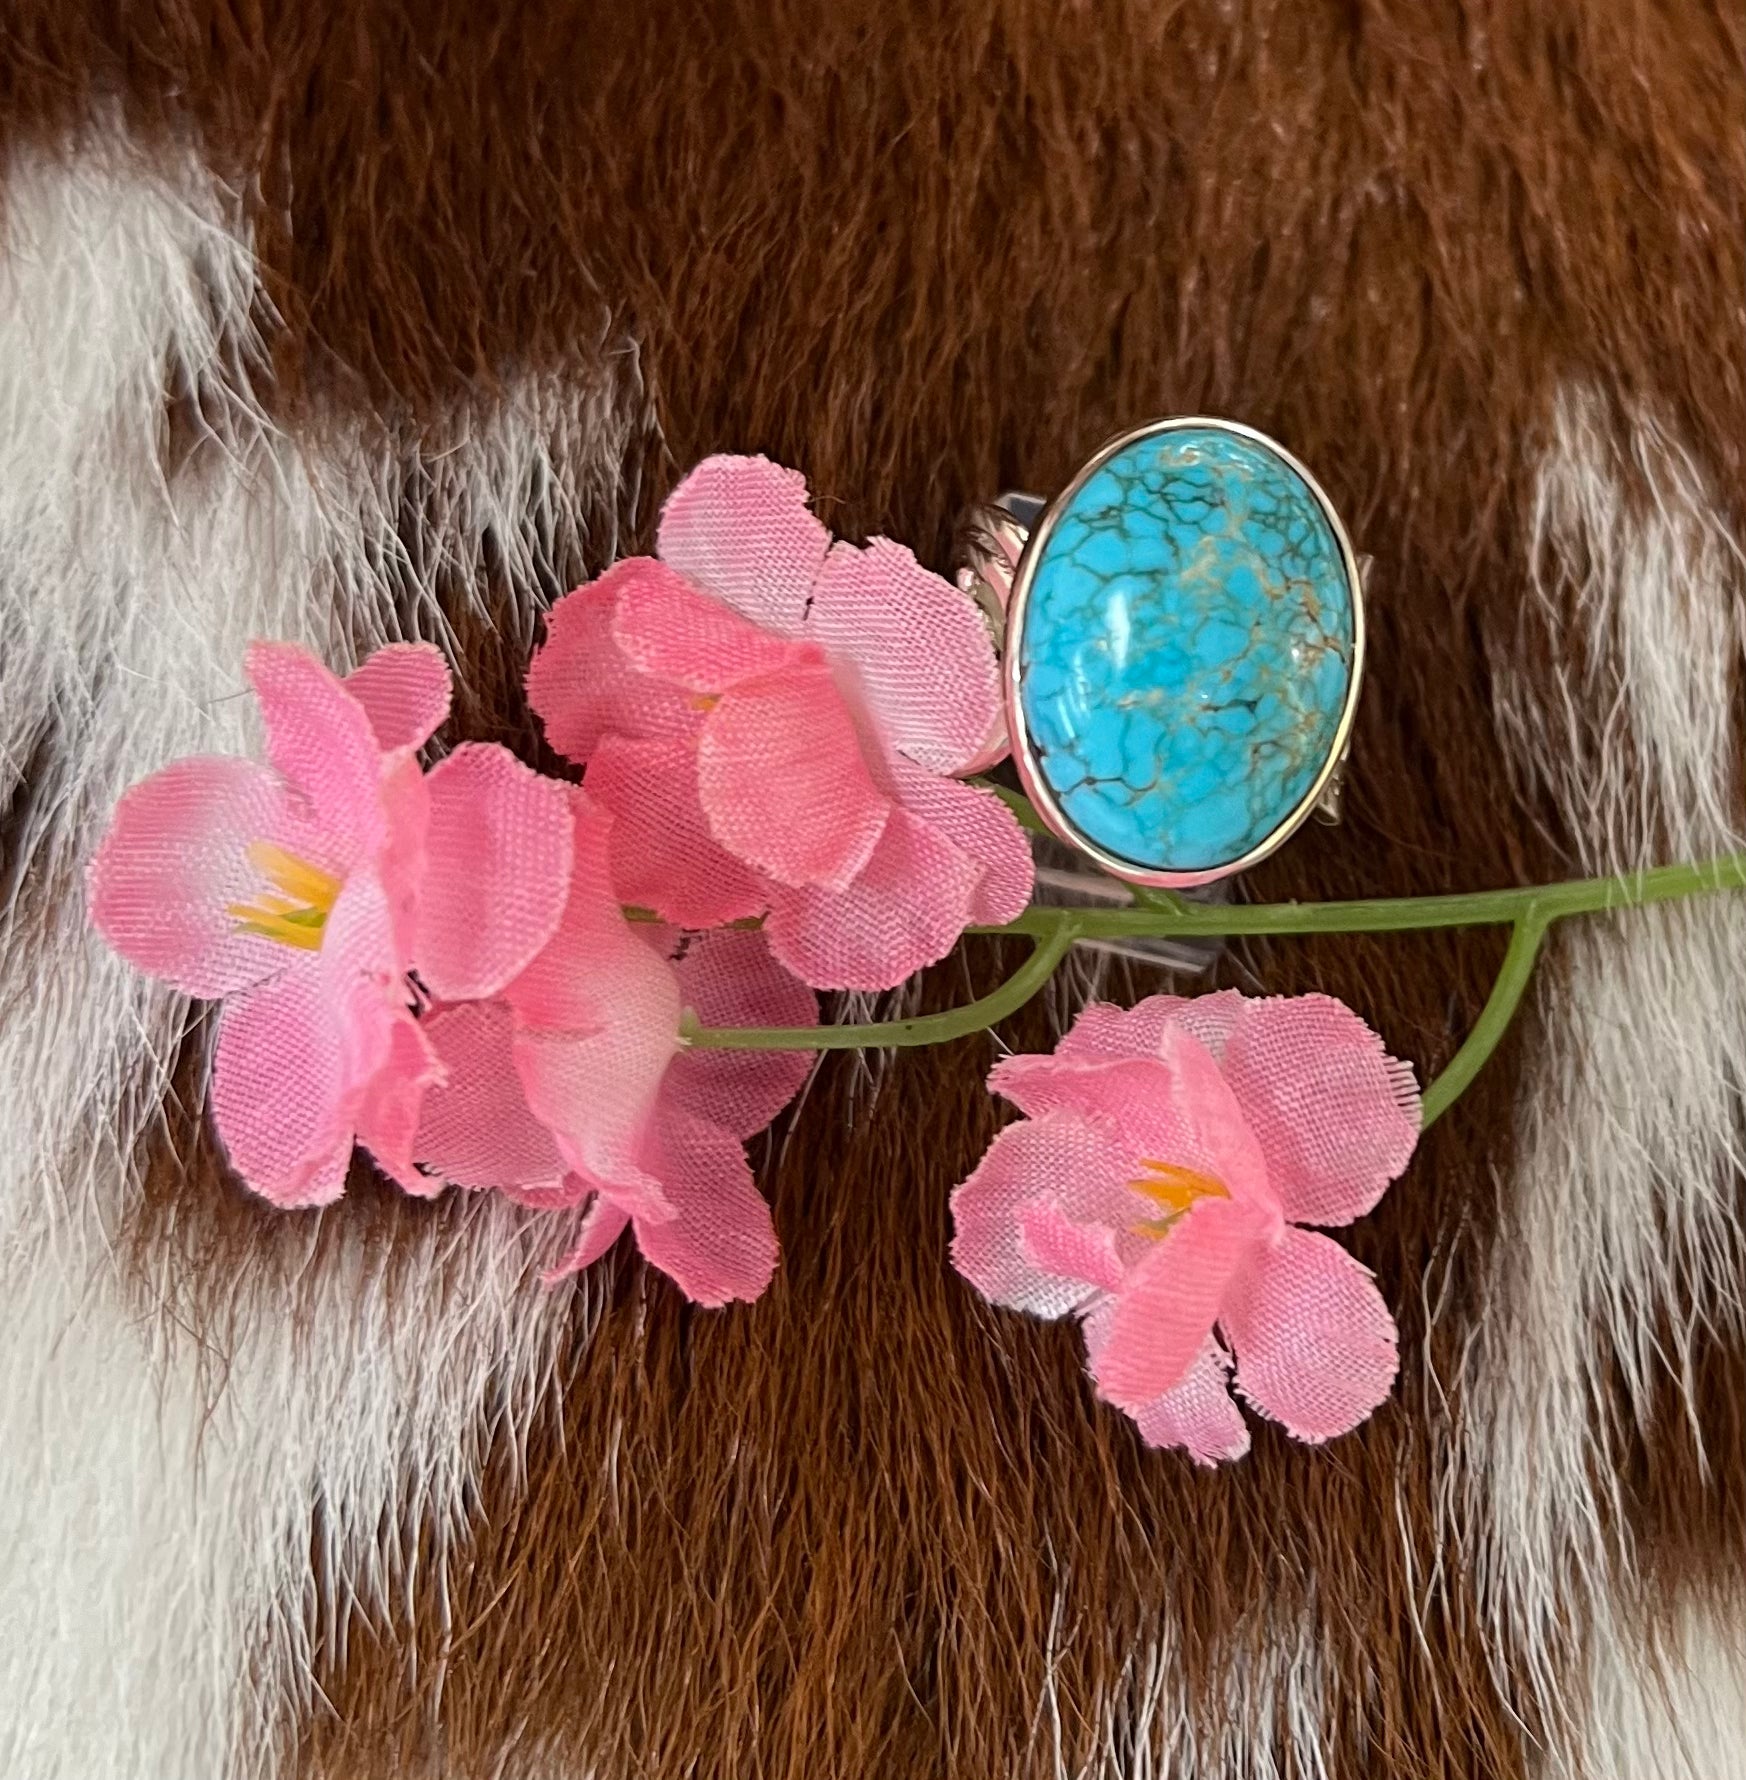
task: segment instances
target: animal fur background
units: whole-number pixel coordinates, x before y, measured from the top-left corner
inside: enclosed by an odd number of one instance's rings
[[[1373,650],[1342,830],[1312,831],[1252,876],[1255,896],[1446,891],[1625,867],[1741,844],[1746,507],[1746,24],[1728,0],[579,0],[5,0],[0,48],[0,1775],[28,1780],[922,1776],[1726,1780],[1746,1772],[1746,902],[1735,896],[1561,931],[1515,1038],[1356,1237],[1403,1326],[1399,1393],[1361,1434],[1317,1452],[1258,1429],[1244,1464],[1204,1475],[1092,1404],[1071,1333],[985,1309],[945,1267],[946,1194],[990,1133],[986,1043],[826,1065],[762,1168],[786,1254],[758,1307],[700,1314],[625,1256],[554,1295],[535,1282],[563,1235],[507,1207],[404,1202],[359,1168],[345,1202],[320,1216],[273,1214],[230,1183],[201,1124],[202,1026],[85,937],[79,866],[117,790],[172,754],[242,741],[240,647],[253,634],[304,638],[340,661],[388,634],[438,639],[466,681],[465,732],[533,745],[516,675],[551,597],[648,538],[661,495],[701,454],[756,449],[806,469],[835,530],[891,532],[943,569],[960,505],[1005,486],[1053,489],[1114,429],[1158,413],[1224,413],[1275,433],[1312,466],[1372,555]],[[1428,1073],[1448,1058],[1482,1002],[1502,941],[1483,934],[1245,945],[1220,980],[1344,996]],[[934,1001],[967,995],[1000,961],[975,941],[925,982]],[[1003,1037],[1033,1047],[1087,990],[1091,963]]]

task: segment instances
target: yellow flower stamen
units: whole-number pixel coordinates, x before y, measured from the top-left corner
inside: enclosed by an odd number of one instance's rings
[[[327,919],[343,886],[341,880],[269,842],[259,841],[248,847],[247,858],[280,894],[261,894],[254,902],[229,905],[226,911],[236,924],[237,930],[298,949],[319,951]]]
[[[1224,1183],[1218,1179],[1178,1165],[1144,1157],[1139,1160],[1143,1174],[1127,1183],[1131,1189],[1163,1207],[1168,1215],[1158,1220],[1145,1220],[1133,1226],[1134,1233],[1156,1237],[1165,1235],[1176,1221],[1198,1200],[1211,1197],[1228,1198],[1230,1193]]]
[[[258,840],[247,849],[247,857],[277,889],[286,896],[325,913],[330,912],[343,886],[342,880],[268,842]]]

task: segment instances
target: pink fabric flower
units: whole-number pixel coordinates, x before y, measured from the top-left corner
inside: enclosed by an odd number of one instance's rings
[[[954,1197],[953,1265],[991,1301],[1046,1317],[1079,1316],[1098,1393],[1132,1416],[1149,1445],[1182,1445],[1201,1464],[1238,1457],[1249,1448],[1248,1430],[1228,1390],[1231,1374],[1244,1399],[1300,1439],[1317,1443],[1355,1428],[1385,1399],[1398,1369],[1396,1326],[1368,1271],[1332,1240],[1302,1225],[1342,1225],[1368,1212],[1411,1157],[1420,1127],[1419,1095],[1409,1067],[1388,1056],[1376,1034],[1340,1002],[1324,996],[1255,1000],[1230,991],[1189,1000],[1154,996],[1129,1011],[1093,1003],[1052,1055],[1013,1056],[996,1065],[988,1082],[1028,1116],[1005,1128]]]
[[[567,890],[572,842],[565,787],[534,774],[497,746],[460,747],[426,777],[415,754],[448,713],[451,680],[439,653],[426,645],[391,645],[342,681],[301,648],[256,643],[247,657],[271,766],[233,757],[178,760],[124,794],[88,872],[90,917],[112,946],[135,965],[194,996],[224,999],[213,1062],[213,1119],[237,1172],[255,1190],[281,1206],[319,1205],[340,1196],[355,1138],[397,1182],[419,1187],[410,1152],[423,1096],[441,1071],[413,1012],[412,970],[430,993],[446,997],[490,995],[519,973],[555,930]]]
[[[972,603],[894,542],[837,543],[808,509],[804,477],[757,457],[707,459],[676,489],[663,514],[656,558],[630,558],[556,603],[527,685],[553,746],[586,767],[589,792],[616,815],[614,878],[620,897],[684,928],[706,928],[762,913],[774,956],[814,987],[879,990],[947,954],[967,924],[1010,921],[1029,901],[1033,867],[1023,832],[998,798],[949,776],[982,761],[1000,709],[997,664],[984,622]]]
[[[724,931],[689,937],[622,917],[607,859],[612,816],[580,790],[574,790],[576,861],[564,916],[548,947],[495,999],[436,1009],[425,1026],[448,1079],[425,1099],[415,1152],[440,1180],[474,1189],[495,1189],[535,1207],[582,1209],[576,1244],[550,1277],[559,1278],[592,1264],[630,1224],[642,1253],[696,1302],[711,1305],[758,1298],[771,1279],[779,1251],[768,1207],[757,1191],[742,1146],[798,1093],[810,1067],[811,1053],[682,1050],[679,1023],[686,1007],[705,1025],[803,1026],[817,1023],[813,994],[774,961],[758,931]]]

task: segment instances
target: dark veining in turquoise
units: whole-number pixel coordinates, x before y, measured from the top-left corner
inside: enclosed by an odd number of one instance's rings
[[[1092,475],[1057,517],[1033,571],[1019,642],[1020,696],[1034,762],[1069,822],[1109,853],[1144,870],[1188,873],[1231,865],[1267,839],[1300,805],[1334,747],[1352,673],[1355,615],[1345,562],[1333,528],[1303,478],[1263,443],[1199,426],[1155,435],[1127,445]]]

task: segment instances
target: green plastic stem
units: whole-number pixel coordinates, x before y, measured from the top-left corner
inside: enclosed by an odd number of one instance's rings
[[[1530,980],[1548,925],[1539,915],[1529,915],[1516,922],[1507,951],[1484,1008],[1459,1050],[1423,1093],[1421,1129],[1428,1129],[1468,1088],[1490,1058],[1510,1024]]]
[[[1008,925],[968,929],[971,934],[1028,937],[1036,942],[1030,956],[993,992],[959,1008],[905,1020],[799,1028],[710,1028],[688,1023],[682,1036],[701,1047],[768,1050],[908,1047],[944,1043],[987,1029],[1038,994],[1070,947],[1079,939],[1270,936],[1421,931],[1488,925],[1511,925],[1512,938],[1489,999],[1465,1042],[1424,1095],[1424,1124],[1428,1127],[1458,1099],[1492,1055],[1520,1004],[1546,933],[1557,921],[1574,915],[1602,913],[1746,886],[1746,850],[1702,861],[1541,886],[1423,897],[1248,905],[1201,905],[1163,896],[1121,909],[1031,907]],[[992,786],[1026,826],[1041,826],[1034,809],[1017,794]]]
[[[1746,850],[1698,862],[1659,867],[1628,874],[1566,881],[1543,886],[1422,897],[1249,905],[1185,905],[1173,910],[1131,908],[1072,911],[1088,938],[1187,936],[1217,937],[1411,931],[1512,924],[1537,912],[1548,924],[1574,914],[1599,913],[1680,899],[1694,894],[1746,887]],[[969,933],[1043,934],[1063,911],[1034,906],[1005,927],[970,927]]]
[[[800,1050],[911,1047],[944,1043],[981,1031],[1020,1008],[1043,988],[1080,934],[1070,911],[1060,911],[1070,918],[1053,926],[1047,934],[1038,936],[1029,957],[991,993],[964,1006],[935,1014],[884,1022],[793,1028],[711,1028],[682,1023],[681,1038],[701,1047],[767,1050]]]

